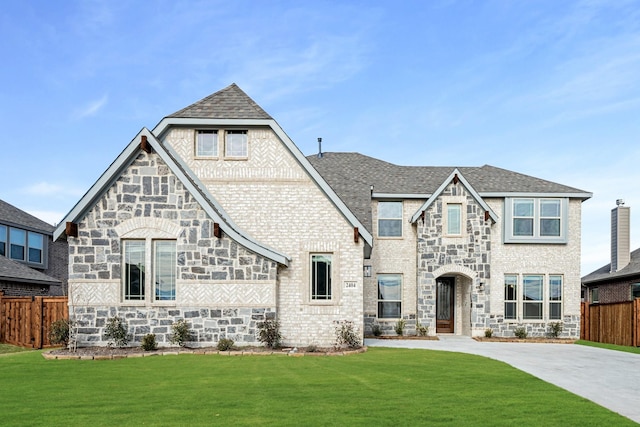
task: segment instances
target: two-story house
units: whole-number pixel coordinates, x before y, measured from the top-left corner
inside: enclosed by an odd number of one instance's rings
[[[65,292],[68,272],[68,256],[65,242],[52,242],[54,227],[47,223],[0,199],[0,291],[7,296],[16,296],[61,295]]]
[[[477,335],[492,327],[497,335],[510,335],[516,326],[525,326],[533,333],[544,333],[550,321],[563,321],[565,336],[578,336],[580,292],[580,204],[591,195],[576,189],[489,166],[474,168],[435,168],[401,167],[354,153],[330,153],[305,157],[273,118],[234,84],[162,119],[153,130],[143,128],[54,231],[54,239],[65,239],[69,245],[70,312],[81,322],[79,344],[105,345],[103,329],[108,317],[123,316],[137,341],[146,333],[155,333],[160,344],[168,341],[172,322],[183,318],[189,322],[198,345],[209,345],[226,336],[241,344],[257,344],[257,322],[277,317],[287,345],[333,345],[337,321],[353,321],[361,334],[376,321],[389,331],[392,324],[403,318],[411,331],[418,321],[433,333]]]

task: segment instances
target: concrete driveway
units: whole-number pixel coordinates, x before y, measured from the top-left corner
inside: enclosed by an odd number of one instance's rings
[[[412,348],[458,352],[479,355],[502,361],[519,369],[585,398],[640,423],[640,354],[628,353],[570,344],[478,342],[468,337],[452,336],[440,336],[440,341],[406,340],[389,340],[367,339],[364,344],[370,347]]]

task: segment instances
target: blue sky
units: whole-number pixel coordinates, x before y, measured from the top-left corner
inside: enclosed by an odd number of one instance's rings
[[[41,1],[7,2],[0,10],[0,53],[4,63],[0,70],[0,113],[3,177],[0,181],[0,198],[52,223],[58,223],[143,126],[151,128],[166,116],[234,82],[271,114],[306,155],[317,151],[317,137],[323,137],[323,151],[355,151],[401,165],[469,166],[494,165],[594,192],[594,197],[583,204],[583,275],[609,262],[610,211],[621,197],[632,210],[632,248],[640,247],[640,1],[350,1],[84,1]]]

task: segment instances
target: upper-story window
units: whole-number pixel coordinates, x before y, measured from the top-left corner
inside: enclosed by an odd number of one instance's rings
[[[0,225],[0,256],[6,256],[14,260],[25,262],[32,264],[43,266],[45,265],[45,242],[44,235],[35,232],[27,231],[22,229]]]
[[[218,157],[218,130],[198,130],[196,136],[196,157]]]
[[[402,237],[402,202],[378,202],[378,236],[383,237]]]
[[[225,137],[225,156],[233,158],[244,158],[248,157],[248,138],[246,130],[227,130]]]
[[[504,239],[505,243],[567,243],[568,216],[568,200],[557,198],[505,198]]]
[[[462,204],[458,203],[448,203],[446,206],[447,224],[446,228],[447,234],[451,236],[460,236],[462,233]]]

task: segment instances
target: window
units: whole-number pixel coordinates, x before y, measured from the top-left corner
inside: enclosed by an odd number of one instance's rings
[[[597,287],[591,289],[591,302],[594,303],[598,303],[599,301],[599,290]]]
[[[378,235],[381,237],[402,237],[402,202],[378,202]]]
[[[567,225],[568,199],[546,199],[524,198],[505,198],[504,243],[567,243]]]
[[[517,319],[517,283],[518,277],[515,275],[505,275],[505,285],[504,296],[505,302],[504,315],[505,319]]]
[[[0,225],[0,256],[6,256],[7,242],[7,230],[6,226]]]
[[[144,300],[145,296],[145,241],[123,241],[124,251],[124,260],[125,266],[123,275],[124,283],[124,300]]]
[[[43,261],[43,235],[36,233],[32,232],[28,232],[28,262],[32,263],[41,264]]]
[[[562,287],[563,277],[558,275],[549,276],[549,319],[558,320],[562,318]]]
[[[447,214],[447,235],[461,235],[462,233],[461,223],[462,223],[462,204],[446,204]]]
[[[380,274],[378,277],[378,318],[402,318],[401,303],[402,276],[399,274]]]
[[[196,149],[196,157],[218,157],[218,130],[197,130]]]
[[[317,254],[311,256],[311,300],[331,300],[332,296],[332,257],[328,254]]]
[[[543,319],[543,275],[525,275],[523,278],[523,319]]]
[[[175,300],[176,270],[176,245],[175,241],[155,241],[154,244],[155,257],[154,272],[155,296],[155,300]]]
[[[248,145],[247,130],[230,130],[226,132],[225,157],[242,158],[246,158],[248,155]]]
[[[171,301],[175,300],[177,269],[176,241],[168,240],[123,240],[124,263],[123,276],[123,293],[125,301],[143,301],[147,299],[147,290],[152,289],[155,301]],[[147,267],[152,267],[153,286],[147,282]],[[152,265],[148,266],[147,254],[152,248]]]
[[[631,298],[634,299],[636,298],[640,298],[640,283],[633,283],[635,284],[631,284]]]
[[[26,243],[26,231],[19,229],[14,228],[10,228],[9,238],[10,240],[10,258],[17,260],[25,261]]]

